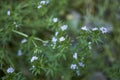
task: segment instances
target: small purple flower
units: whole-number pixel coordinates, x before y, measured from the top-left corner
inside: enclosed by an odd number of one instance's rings
[[[22,51],[20,50],[18,50],[17,55],[20,56],[22,55]]]
[[[61,42],[65,40],[65,38],[64,37],[60,37],[59,41]]]
[[[78,68],[76,64],[71,64],[70,68],[74,70],[77,69],[78,69]]]
[[[52,40],[52,41],[55,45],[57,41],[57,38],[53,37]]]
[[[108,32],[107,28],[103,27],[100,28],[100,29],[103,34]]]
[[[84,67],[85,65],[83,62],[79,62],[79,66]]]
[[[58,18],[53,18],[53,22],[56,22],[54,23],[58,22]]]
[[[21,40],[21,43],[26,43],[27,42],[27,38],[26,40],[25,38]]]
[[[7,73],[13,73],[14,71],[15,70],[11,67],[10,66],[7,70]]]
[[[62,31],[66,30],[68,26],[69,25],[65,25],[61,26]]]
[[[31,62],[32,62],[38,59],[38,57],[34,56],[31,58]]]
[[[73,56],[74,59],[77,59],[77,53],[74,53]]]
[[[56,32],[55,35],[56,37],[58,34],[58,32]]]
[[[7,13],[8,16],[10,16],[10,10],[8,10]]]

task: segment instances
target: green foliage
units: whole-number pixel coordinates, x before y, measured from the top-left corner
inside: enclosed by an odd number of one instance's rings
[[[114,54],[119,52],[118,48],[114,49],[115,45],[115,41],[118,47],[120,43],[119,40],[120,36],[116,36],[115,34],[119,33],[118,27],[120,22],[116,20],[116,15],[119,0],[117,0],[114,2],[111,0],[102,1],[96,0],[97,1],[91,0],[59,0],[61,1],[53,0],[24,0],[25,1],[19,0],[3,1],[1,0],[0,3],[0,48],[0,79],[5,80],[63,80],[88,80],[92,73],[99,71],[105,74],[106,78],[110,78],[112,80],[119,80],[119,72],[120,74],[119,65],[119,57]],[[109,35],[114,35],[114,41],[113,41]],[[109,34],[106,39],[106,33]],[[112,26],[115,26],[115,28],[112,29]],[[108,13],[109,11],[109,15],[107,15]]]

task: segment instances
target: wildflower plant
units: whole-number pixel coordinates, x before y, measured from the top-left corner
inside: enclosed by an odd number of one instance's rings
[[[90,55],[95,52],[93,50],[95,44],[99,44],[102,40],[101,40],[107,31],[107,29],[103,27],[96,27],[91,29],[87,28],[87,26],[80,27],[78,34],[73,40],[69,34],[70,29],[70,25],[66,22],[62,21],[57,15],[53,15],[52,9],[54,9],[53,4],[57,3],[55,0],[40,0],[42,1],[37,0],[35,1],[31,0],[29,1],[24,3],[18,4],[19,3],[13,4],[14,8],[9,5],[9,10],[1,4],[2,10],[1,14],[5,16],[4,18],[0,19],[0,55],[1,53],[0,60],[1,65],[0,69],[6,74],[0,79],[7,80],[29,80],[27,79],[36,80],[42,79],[47,80],[69,80],[74,76],[80,76],[82,73],[86,68],[89,55]],[[58,9],[59,9],[63,8],[63,4],[68,4],[63,0],[59,2],[60,3]]]

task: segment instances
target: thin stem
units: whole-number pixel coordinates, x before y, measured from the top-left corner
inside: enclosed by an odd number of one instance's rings
[[[44,43],[49,41],[45,41],[37,37],[32,38],[35,40],[42,41]]]
[[[27,34],[14,30],[12,30],[13,32],[18,34],[27,38],[29,36]],[[49,41],[45,41],[37,37],[33,37],[34,40],[36,40],[40,41],[44,43],[48,42]]]
[[[18,34],[27,38],[29,36],[27,34],[14,30],[12,30],[13,32]]]
[[[37,46],[37,44],[32,40],[33,43],[36,48]]]

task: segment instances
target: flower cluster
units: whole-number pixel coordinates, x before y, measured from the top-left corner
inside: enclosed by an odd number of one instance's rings
[[[75,70],[77,75],[79,76],[80,74],[79,67],[85,67],[85,64],[82,62],[84,58],[83,56],[80,63],[79,61],[78,63],[78,57],[78,53],[75,52],[73,55],[73,60],[74,58],[77,62],[77,63],[74,63],[70,65],[70,69]]]
[[[85,31],[95,31],[100,30],[103,34],[108,32],[108,29],[105,27],[101,27],[99,28],[95,27],[90,30],[91,29],[87,28],[87,26],[84,26],[80,28]]]
[[[57,36],[59,33],[60,32],[55,32],[55,36],[52,37],[52,40],[51,40],[53,44],[56,44],[57,41],[61,42],[65,41],[65,37],[63,36],[62,36],[58,38]],[[68,26],[69,25],[64,25],[62,26],[61,27],[62,32],[63,31],[67,30]],[[58,18],[53,18],[53,22],[55,23],[58,22]]]
[[[37,7],[38,9],[42,8],[43,5],[45,5],[49,4],[49,1],[41,0],[43,1],[40,1],[38,6]]]
[[[78,69],[78,68],[77,64],[72,64],[71,63],[70,68],[74,70],[77,69]],[[79,62],[78,65],[81,67],[85,67],[85,64],[83,62]]]

